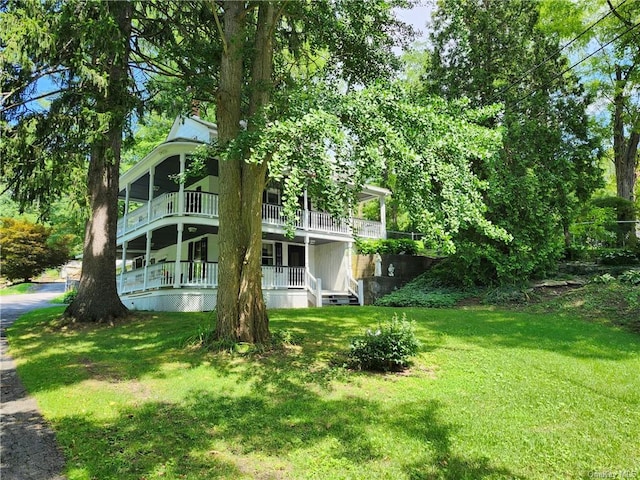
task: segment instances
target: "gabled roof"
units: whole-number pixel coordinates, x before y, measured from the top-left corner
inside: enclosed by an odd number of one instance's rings
[[[171,129],[167,137],[166,142],[176,141],[177,140],[196,141],[204,143],[209,143],[211,139],[217,137],[217,126],[213,123],[203,120],[198,117],[177,117],[173,124]]]

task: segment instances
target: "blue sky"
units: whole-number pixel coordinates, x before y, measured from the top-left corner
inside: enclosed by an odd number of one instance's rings
[[[396,14],[399,19],[413,26],[417,29],[421,31],[421,34],[417,40],[418,41],[424,41],[427,37],[427,30],[426,25],[430,18],[431,12],[434,8],[434,6],[430,4],[424,4],[427,1],[423,0],[423,4],[414,7],[411,9],[397,9]]]

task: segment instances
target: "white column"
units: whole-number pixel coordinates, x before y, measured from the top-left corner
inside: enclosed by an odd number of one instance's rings
[[[353,257],[353,242],[349,240],[347,248],[347,274],[345,279],[346,285],[345,291],[348,291],[350,284],[350,280],[353,276],[352,255]]]
[[[183,239],[183,234],[184,224],[180,221],[177,225],[176,260],[175,264],[174,283],[173,288],[180,288],[181,264],[182,243]]]
[[[386,208],[385,197],[381,195],[380,200],[380,217],[382,225],[382,234],[383,238],[387,238],[386,225]]]
[[[308,200],[308,196],[306,188],[304,191],[303,198],[303,223],[302,225],[304,230],[308,230],[309,228],[309,221]],[[307,240],[308,242],[308,237]]]
[[[152,206],[152,202],[154,194],[155,169],[155,166],[150,168],[149,173],[148,203],[147,208],[147,224],[151,221]]]
[[[147,290],[148,271],[149,263],[150,259],[151,247],[153,232],[148,230],[146,233],[146,245],[145,256],[144,277],[143,290]]]
[[[319,277],[317,280],[316,303],[317,308],[318,307],[322,307],[322,281]]]
[[[128,219],[129,208],[130,194],[130,189],[131,185],[127,184],[125,188],[125,200],[123,220],[122,229],[122,235],[126,234],[127,229]]]
[[[185,212],[185,193],[184,195],[185,186],[183,180],[179,184],[178,210],[178,215],[183,215]],[[186,168],[186,154],[181,152],[180,157],[180,173],[179,178],[184,179],[184,175]]]
[[[309,266],[309,241],[310,243],[309,235],[307,234],[304,239],[305,247],[305,267],[307,271],[310,271]]]
[[[119,292],[122,293],[124,288],[124,275],[126,271],[126,257],[128,245],[128,241],[124,241],[122,247],[122,261],[120,277],[119,282]]]

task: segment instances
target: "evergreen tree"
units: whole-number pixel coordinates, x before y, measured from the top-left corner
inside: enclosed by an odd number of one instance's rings
[[[586,110],[590,100],[560,52],[557,38],[546,34],[539,26],[540,2],[527,0],[502,1],[498,0],[441,0],[434,15],[433,48],[428,71],[424,80],[426,91],[440,94],[447,98],[467,97],[473,106],[482,106],[500,102],[504,110],[500,123],[504,131],[502,153],[499,161],[490,165],[477,165],[475,171],[488,185],[486,196],[490,220],[514,235],[511,243],[495,242],[470,229],[457,240],[457,253],[452,259],[459,267],[458,276],[477,282],[523,281],[533,275],[541,275],[553,269],[568,240],[568,228],[578,206],[587,199],[599,183],[601,173],[597,167],[598,141],[591,133]]]
[[[573,39],[568,46],[570,51],[583,60],[576,66],[587,86],[594,94],[598,120],[607,133],[612,152],[617,197],[637,205],[637,191],[640,165],[638,151],[640,140],[640,104],[638,100],[637,91],[640,80],[640,44],[638,33],[640,26],[640,3],[626,0],[571,1],[545,0],[542,21],[546,30],[566,40]],[[637,219],[637,209],[620,208],[618,212],[618,221],[622,222],[618,241],[621,246],[625,242],[636,242],[633,222]]]
[[[129,66],[132,37],[132,2],[73,1],[58,3],[41,2],[33,0],[8,1],[2,13],[2,90],[7,93],[2,109],[3,159],[2,173],[13,196],[23,204],[37,202],[46,209],[53,197],[64,194],[77,176],[86,172],[86,189],[90,214],[86,229],[83,253],[83,267],[77,296],[64,313],[80,321],[102,322],[126,315],[127,311],[117,295],[115,276],[118,177],[123,134],[136,102]],[[37,103],[40,98],[48,103]]]

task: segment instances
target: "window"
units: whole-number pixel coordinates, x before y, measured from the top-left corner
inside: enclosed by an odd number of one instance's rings
[[[198,281],[206,279],[206,266],[208,245],[207,236],[198,240],[188,243],[189,270],[188,275],[189,282]]]
[[[262,266],[274,266],[274,245],[271,243],[262,243]]]
[[[188,248],[188,257],[189,261],[207,261],[208,253],[207,255],[208,245],[207,237],[203,237],[202,239],[195,241],[189,243]]]
[[[276,188],[268,187],[270,188],[265,189],[263,193],[263,203],[275,205],[281,205],[281,199],[280,190]]]

